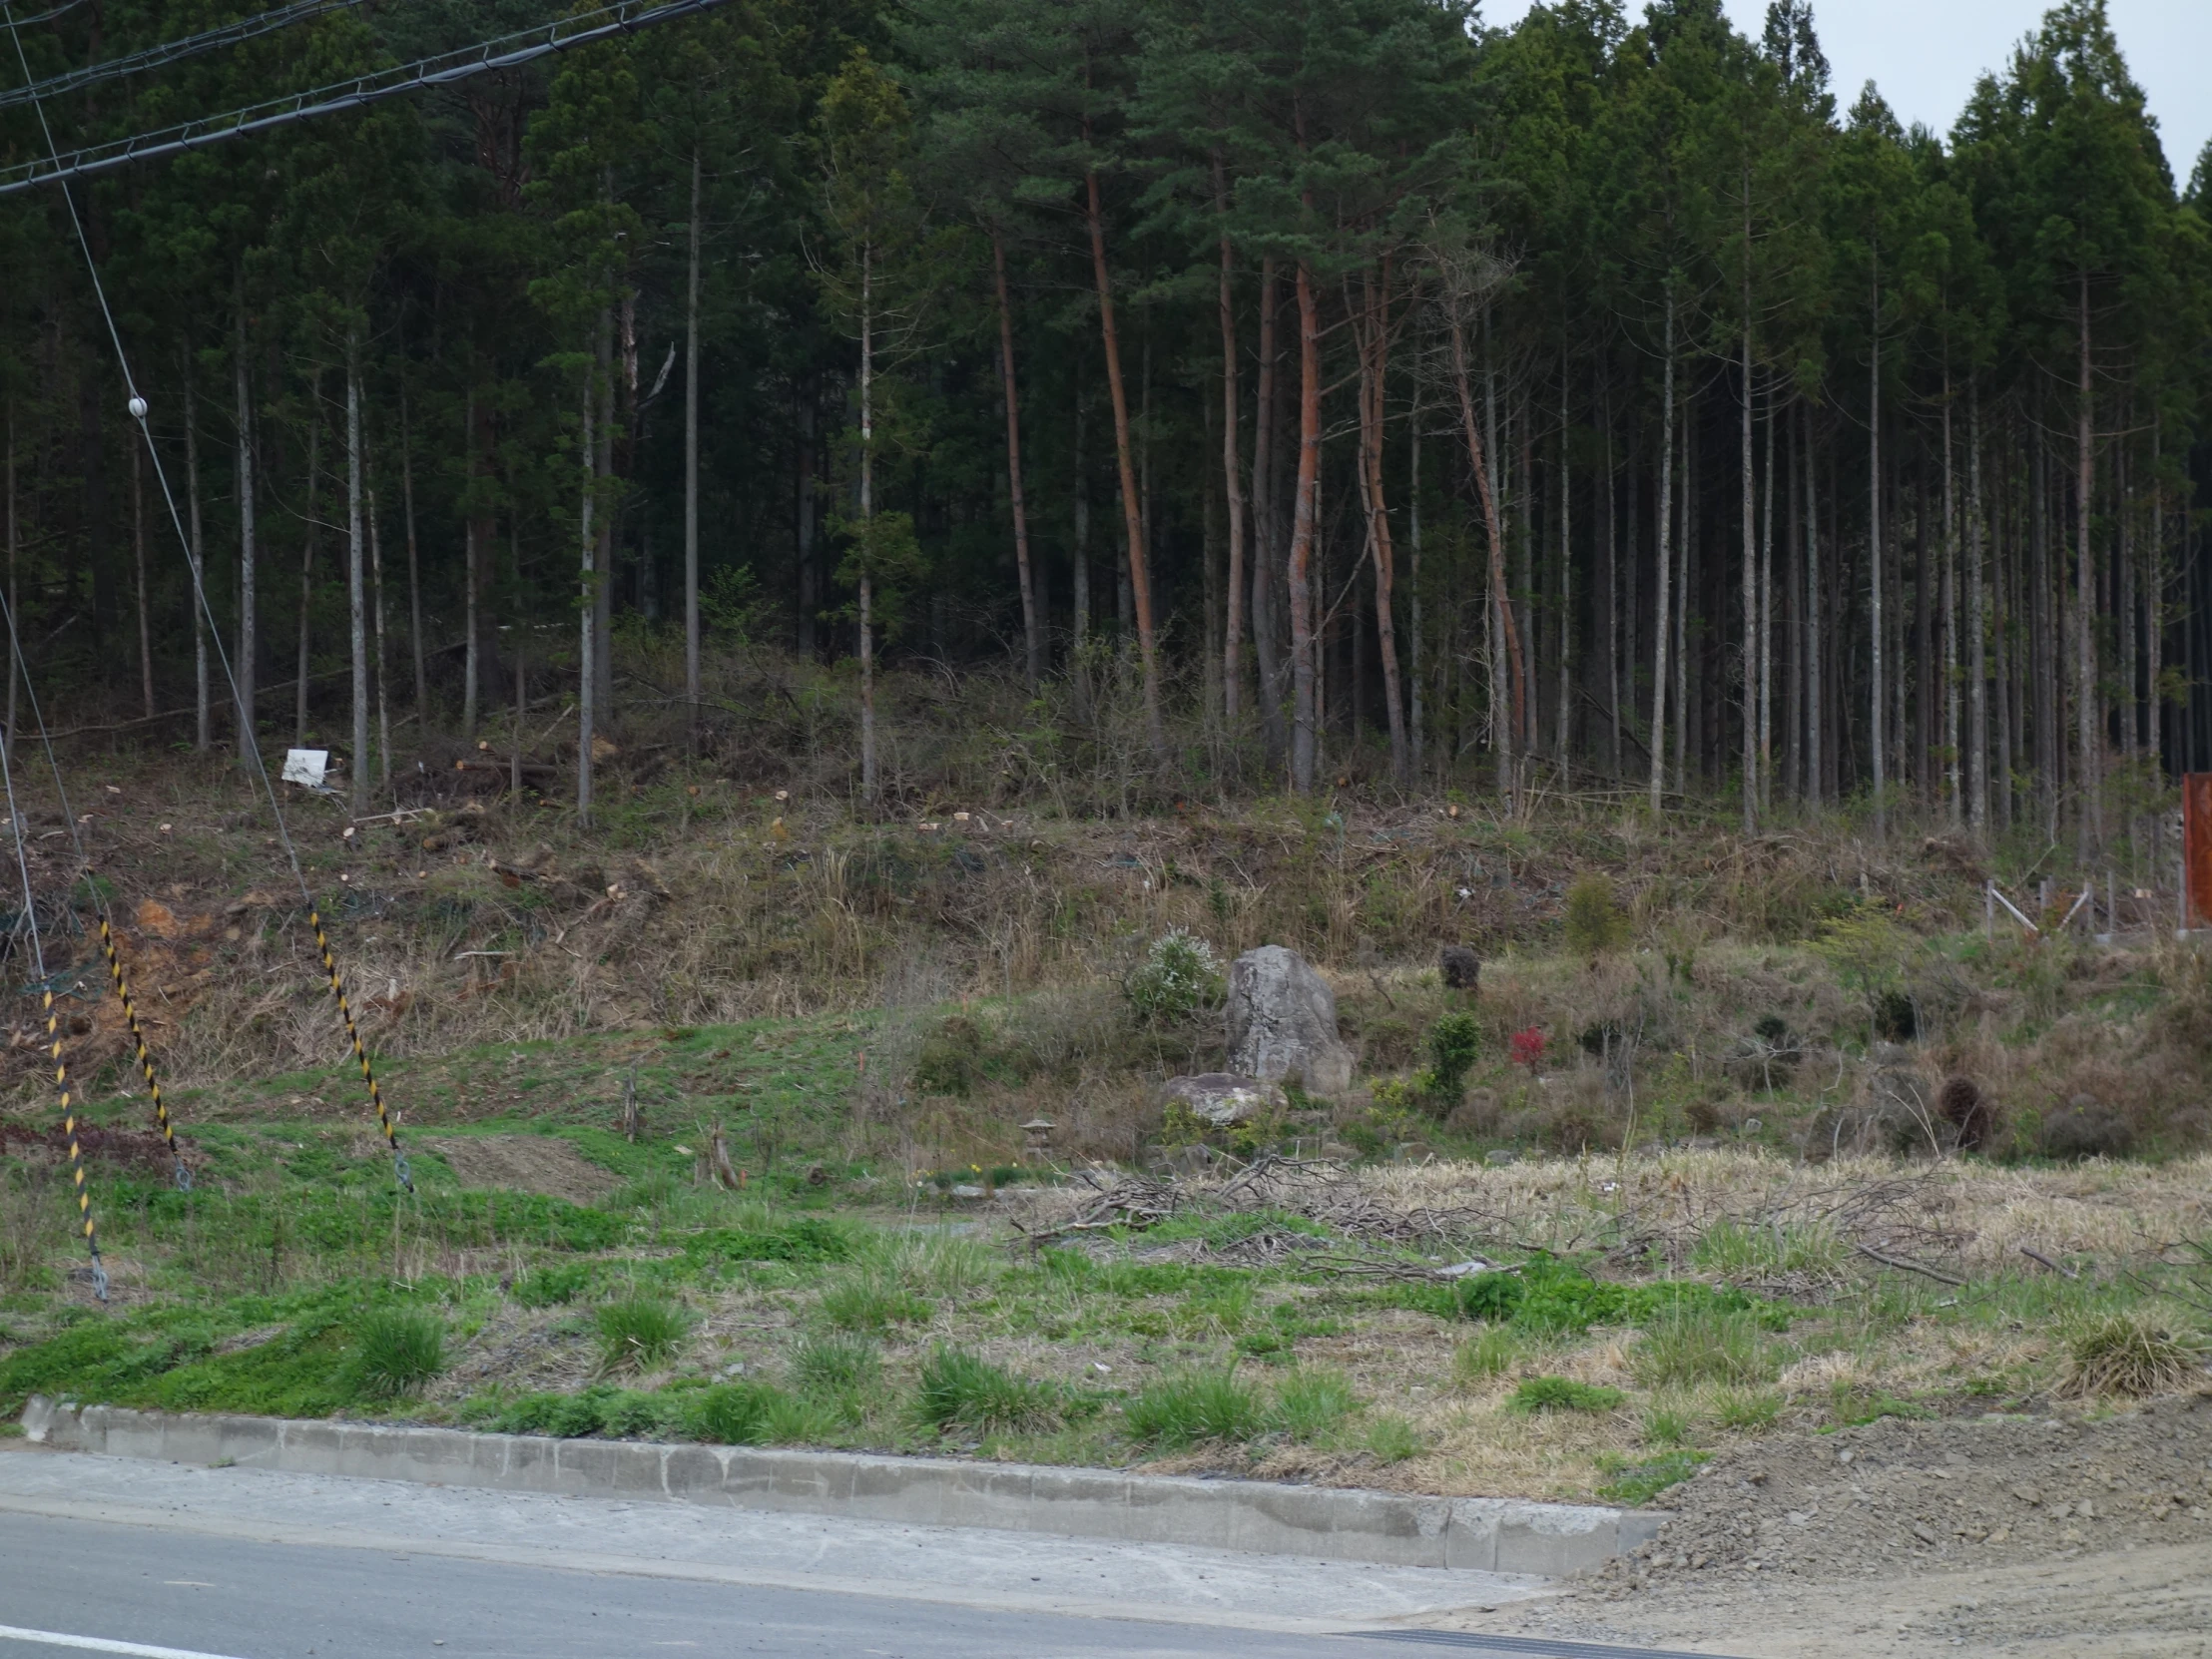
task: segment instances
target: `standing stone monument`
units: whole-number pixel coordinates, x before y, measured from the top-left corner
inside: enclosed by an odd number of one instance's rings
[[[1324,1096],[1350,1088],[1354,1058],[1340,1037],[1334,993],[1315,969],[1295,950],[1268,944],[1238,956],[1230,969],[1227,1004],[1228,1063],[1234,1072],[1275,1082],[1295,1075],[1307,1090]]]

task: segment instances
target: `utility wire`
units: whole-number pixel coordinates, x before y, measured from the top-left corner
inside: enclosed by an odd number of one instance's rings
[[[409,92],[449,84],[713,9],[726,0],[621,0],[589,12],[407,64],[179,125],[62,153],[47,130],[49,155],[0,169],[0,197],[69,177],[101,174],[137,161],[167,157],[306,119],[373,104]]]
[[[256,735],[252,712],[243,695],[206,590],[199,561],[191,555],[191,547],[159,447],[154,443],[148,422],[149,404],[140,392],[72,194],[65,183],[61,191],[129,394],[128,409],[147,451],[179,544],[185,548],[196,600],[205,619],[238,713],[241,754],[249,757],[269,804],[292,874],[308,914],[322,966],[382,1132],[392,1154],[396,1179],[404,1190],[413,1192],[409,1169],[361,1039],[328,940]],[[28,80],[28,62],[9,0],[0,0],[0,17],[5,17],[18,60]],[[43,102],[33,101],[50,153],[57,151]],[[15,830],[21,859],[21,826]]]
[[[0,93],[0,109],[64,94],[120,77],[149,70],[258,37],[319,14],[358,7],[364,0],[297,0],[291,5],[265,12],[193,35],[147,48],[139,52],[65,72]]]

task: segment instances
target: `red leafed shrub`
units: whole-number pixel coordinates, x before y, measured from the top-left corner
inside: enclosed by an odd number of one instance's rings
[[[1510,1038],[1510,1061],[1534,1071],[1542,1061],[1547,1044],[1545,1035],[1539,1027],[1532,1026],[1514,1033]]]

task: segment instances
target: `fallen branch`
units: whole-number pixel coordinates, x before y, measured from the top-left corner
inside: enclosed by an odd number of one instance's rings
[[[1864,1244],[1855,1242],[1853,1248],[1859,1253],[1887,1267],[1924,1275],[1948,1286],[1959,1287],[1965,1285],[1967,1281],[1906,1258],[1893,1257]]]
[[[2078,1271],[2050,1258],[2030,1246],[2022,1245],[2018,1249],[2020,1254],[2052,1271],[2056,1272],[2070,1280],[2077,1280],[2080,1276]]]

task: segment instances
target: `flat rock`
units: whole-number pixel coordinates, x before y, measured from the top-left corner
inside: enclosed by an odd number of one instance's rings
[[[1286,1096],[1278,1084],[1265,1078],[1231,1073],[1210,1073],[1173,1078],[1163,1087],[1164,1100],[1182,1103],[1196,1116],[1216,1128],[1231,1127],[1286,1105]]]

